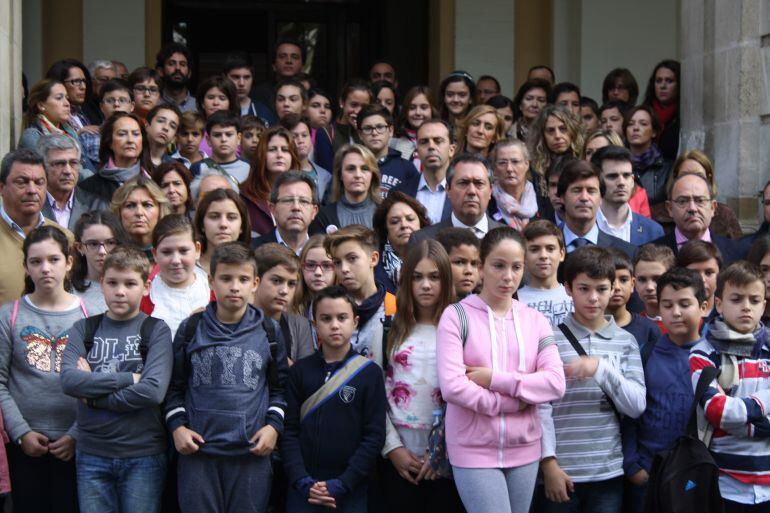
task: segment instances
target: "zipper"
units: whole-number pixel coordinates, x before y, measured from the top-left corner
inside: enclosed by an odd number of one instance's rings
[[[502,334],[500,345],[500,351],[501,357],[500,368],[504,370],[507,368],[507,353],[505,345],[506,340],[505,317],[501,320]],[[500,435],[499,439],[500,443],[499,448],[499,464],[502,469],[503,465],[503,455],[505,436],[505,414],[501,409],[500,416]]]

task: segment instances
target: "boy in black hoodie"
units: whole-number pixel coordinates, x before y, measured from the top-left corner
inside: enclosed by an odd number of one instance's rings
[[[281,450],[290,485],[287,510],[293,513],[314,512],[334,508],[339,512],[366,511],[367,497],[366,481],[377,459],[385,439],[385,414],[386,408],[384,383],[381,369],[352,349],[350,339],[358,323],[355,305],[342,286],[331,286],[321,291],[313,303],[313,317],[321,349],[317,353],[299,361],[290,369],[287,393],[286,430],[281,441]]]
[[[202,314],[195,314],[180,324],[174,343],[174,367],[165,407],[166,422],[180,456],[178,467],[179,502],[182,512],[264,512],[271,487],[271,466],[269,457],[283,428],[285,404],[283,387],[288,367],[284,344],[275,343],[277,326],[250,303],[258,283],[255,264],[251,250],[241,243],[234,242],[220,245],[212,255],[210,284],[217,298]]]

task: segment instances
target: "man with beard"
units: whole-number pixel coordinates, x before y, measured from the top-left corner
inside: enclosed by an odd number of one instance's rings
[[[158,53],[156,57],[156,69],[163,78],[164,86],[161,103],[176,105],[181,112],[197,110],[195,97],[191,95],[188,87],[190,83],[192,54],[187,47],[179,43],[172,42],[165,45]]]

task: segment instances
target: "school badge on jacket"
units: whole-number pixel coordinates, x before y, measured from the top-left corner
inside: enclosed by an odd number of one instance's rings
[[[356,388],[351,386],[346,385],[341,388],[339,392],[339,397],[344,403],[349,404],[353,401],[356,392]]]

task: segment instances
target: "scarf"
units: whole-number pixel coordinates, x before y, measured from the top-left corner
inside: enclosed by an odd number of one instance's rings
[[[402,259],[397,254],[389,242],[386,242],[381,255],[381,261],[386,274],[393,284],[398,285],[402,263]]]
[[[661,132],[663,132],[670,121],[676,117],[678,113],[678,105],[674,102],[667,105],[662,104],[655,98],[652,103],[652,107],[659,119],[662,128]]]
[[[359,324],[358,322],[359,329],[364,326],[377,312],[382,305],[385,299],[386,289],[379,283],[377,283],[377,292],[363,301],[357,308],[357,313],[359,317]]]
[[[112,158],[110,158],[106,166],[99,170],[99,174],[104,178],[122,184],[131,179],[139,175],[140,172],[147,173],[141,168],[139,159],[133,166],[126,168],[120,168],[116,166]]]
[[[530,218],[534,217],[538,213],[538,208],[536,196],[532,183],[527,179],[521,201],[518,200],[508,193],[503,190],[496,182],[493,186],[492,194],[496,201],[499,212],[508,225],[518,230],[522,230],[528,223]]]
[[[79,144],[77,134],[73,128],[67,123],[62,123],[62,128],[55,126],[44,114],[38,114],[37,119],[39,126],[44,135],[59,134],[67,136]]]
[[[750,357],[757,358],[766,341],[766,330],[761,323],[753,333],[739,333],[728,326],[722,317],[717,317],[708,322],[708,330],[707,339],[718,352],[741,357]]]
[[[642,174],[647,169],[654,164],[661,158],[661,154],[657,144],[653,142],[647,150],[640,154],[632,156],[633,170],[638,175]]]

